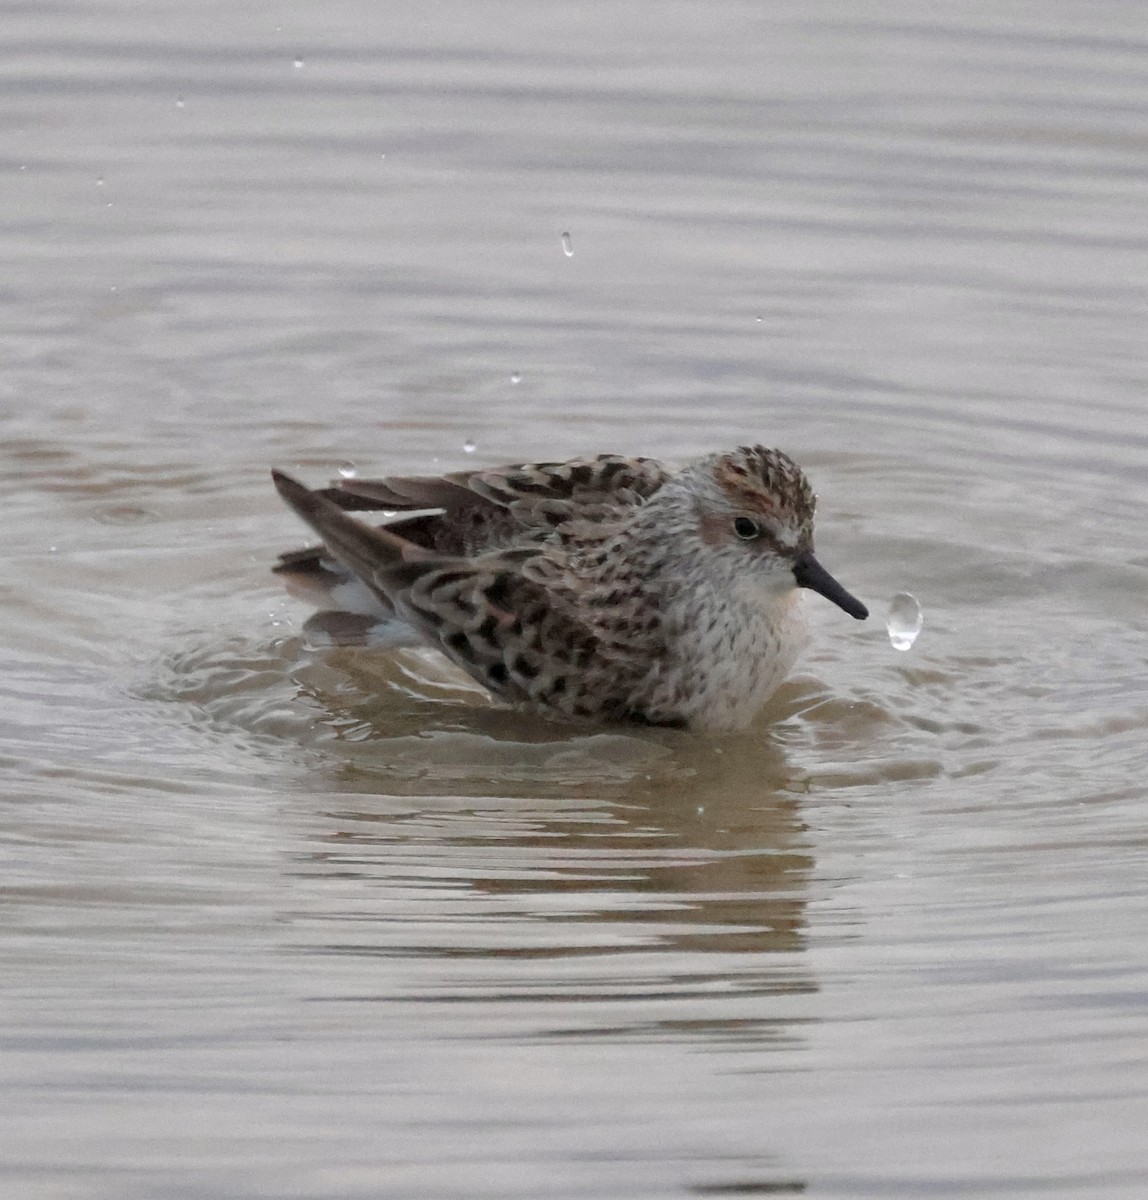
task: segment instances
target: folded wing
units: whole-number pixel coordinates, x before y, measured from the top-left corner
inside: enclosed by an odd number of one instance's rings
[[[582,621],[559,587],[547,586],[557,568],[540,541],[486,551],[467,557],[441,551],[404,537],[407,520],[374,529],[349,516],[334,494],[343,489],[310,490],[284,474],[273,471],[276,486],[286,502],[323,540],[326,557],[361,581],[386,611],[395,613],[483,685],[512,702],[528,701],[573,716],[587,716],[586,691],[593,688],[598,715],[609,716],[609,698],[603,712],[601,696],[617,694],[620,709],[631,691],[631,665],[616,647],[603,645],[596,632]],[[369,485],[389,509],[400,495],[413,508],[421,508],[433,494],[452,502],[451,488],[438,491],[407,486],[411,481],[387,480]],[[339,572],[313,562],[306,551],[283,557],[279,570],[287,574],[305,569]],[[508,512],[501,502],[475,492],[481,502]],[[493,473],[499,486],[509,488],[499,473]]]

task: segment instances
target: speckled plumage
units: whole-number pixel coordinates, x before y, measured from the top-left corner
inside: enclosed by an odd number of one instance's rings
[[[380,630],[413,632],[502,698],[560,718],[607,721],[630,720],[730,731],[748,723],[791,669],[805,641],[799,586],[820,591],[860,620],[868,612],[821,568],[812,554],[814,494],[801,469],[782,452],[758,446],[702,457],[676,470],[654,460],[607,455],[561,463],[520,465],[432,478],[351,479],[314,491],[275,471],[275,483],[284,499],[321,537],[323,546],[283,555],[276,567],[292,592],[325,607],[309,623],[335,642],[367,642]],[[373,510],[414,513],[372,528],[347,513]]]

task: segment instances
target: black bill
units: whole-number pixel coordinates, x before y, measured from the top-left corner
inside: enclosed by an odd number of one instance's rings
[[[798,586],[817,592],[841,608],[850,615],[859,620],[866,619],[869,614],[867,607],[847,591],[824,569],[811,552],[807,551],[800,554],[794,565],[794,575]]]

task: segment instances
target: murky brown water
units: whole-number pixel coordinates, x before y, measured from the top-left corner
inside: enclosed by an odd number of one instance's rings
[[[1148,1192],[1148,420],[1148,24],[1137,5],[495,4],[182,5],[125,3],[15,7],[0,42],[4,618],[1,639],[0,1191],[21,1199],[738,1196],[1140,1198]],[[676,457],[752,439],[783,446],[807,466],[822,495],[821,558],[879,613],[897,590],[921,597],[927,626],[911,653],[821,604],[815,651],[749,735],[716,741],[660,731],[570,732],[503,713],[419,656],[312,655],[297,637],[304,610],[281,597],[266,566],[304,536],[267,485],[272,461],[319,480],[348,460],[376,474],[610,450]]]

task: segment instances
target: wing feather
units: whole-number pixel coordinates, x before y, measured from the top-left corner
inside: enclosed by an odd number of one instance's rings
[[[631,687],[633,666],[616,646],[605,646],[599,634],[580,615],[572,599],[548,584],[556,569],[543,545],[526,545],[465,557],[442,555],[397,535],[392,527],[372,528],[351,517],[322,490],[313,491],[279,472],[272,473],[282,498],[317,532],[331,556],[355,574],[406,621],[485,687],[512,701],[529,701],[576,716],[610,716],[612,704],[621,716]]]

